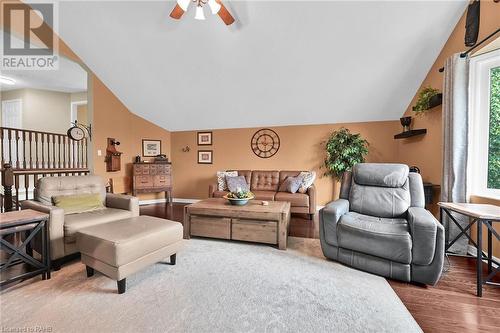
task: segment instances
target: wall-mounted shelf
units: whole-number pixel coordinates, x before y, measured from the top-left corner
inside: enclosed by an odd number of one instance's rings
[[[427,130],[425,129],[414,129],[416,130],[411,130],[407,131],[394,135],[394,139],[400,139],[407,138],[419,135],[423,135],[426,134]]]

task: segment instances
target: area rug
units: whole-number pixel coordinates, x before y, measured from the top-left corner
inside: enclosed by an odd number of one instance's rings
[[[98,273],[86,279],[85,266],[77,262],[65,266],[49,280],[33,279],[4,290],[0,293],[1,327],[11,329],[44,328],[53,332],[315,332],[421,332],[420,328],[384,278],[352,269],[323,258],[318,239],[290,238],[288,251],[281,251],[271,246],[217,240],[193,239],[186,241],[185,248],[177,255],[177,265],[172,266],[159,263],[127,279],[127,292],[119,296],[116,291],[116,282]]]

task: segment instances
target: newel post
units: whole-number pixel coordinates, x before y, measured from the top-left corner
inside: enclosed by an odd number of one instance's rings
[[[11,211],[13,210],[13,206],[12,187],[14,184],[14,178],[13,174],[12,167],[9,163],[5,163],[7,164],[4,164],[3,169],[1,183],[3,187],[4,191],[4,201],[3,205],[6,212]]]

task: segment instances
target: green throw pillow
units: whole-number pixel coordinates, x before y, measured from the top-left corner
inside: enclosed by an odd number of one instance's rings
[[[79,195],[64,195],[51,197],[56,207],[64,208],[65,214],[81,213],[101,209],[105,208],[104,207],[99,194],[83,194]]]

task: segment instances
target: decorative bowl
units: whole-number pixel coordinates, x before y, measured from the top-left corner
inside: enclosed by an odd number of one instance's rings
[[[249,200],[255,199],[254,198],[254,196],[253,196],[246,198],[230,198],[226,195],[223,196],[224,199],[228,200],[231,205],[242,206],[247,204]]]

